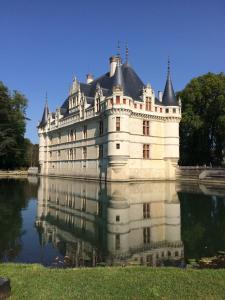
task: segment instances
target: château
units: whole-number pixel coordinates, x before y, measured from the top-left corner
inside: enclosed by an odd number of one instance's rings
[[[174,92],[171,78],[169,62],[165,88],[163,93],[159,92],[157,96],[150,84],[144,84],[128,61],[128,54],[123,64],[120,54],[109,58],[109,71],[95,80],[92,74],[88,74],[86,83],[79,82],[75,77],[68,96],[60,108],[57,108],[55,112],[50,113],[47,102],[45,106],[42,119],[38,126],[38,132],[40,140],[39,151],[40,175],[68,176],[108,181],[166,180],[174,180],[176,167],[179,157],[179,123],[181,119],[181,106]]]

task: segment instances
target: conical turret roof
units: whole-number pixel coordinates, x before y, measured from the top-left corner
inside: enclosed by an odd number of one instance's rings
[[[121,60],[118,60],[114,76],[113,81],[113,87],[119,87],[123,89],[124,89],[124,80],[123,76],[122,67],[120,61]]]
[[[172,83],[170,72],[170,66],[168,61],[168,70],[167,79],[164,91],[162,100],[162,104],[166,106],[178,106],[178,102],[175,95]]]
[[[40,121],[39,127],[42,127],[46,125],[47,124],[49,111],[47,100],[46,101],[43,113],[41,123]]]

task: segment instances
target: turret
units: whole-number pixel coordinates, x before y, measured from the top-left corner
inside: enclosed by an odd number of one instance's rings
[[[163,95],[162,100],[162,104],[166,106],[179,106],[179,105],[176,98],[173,88],[170,72],[170,62],[168,59],[168,66],[167,79]]]
[[[47,94],[46,97],[46,101],[42,117],[41,122],[40,122],[38,127],[43,127],[47,124],[48,120],[49,109],[48,107],[47,98]]]
[[[116,68],[115,73],[113,80],[113,89],[118,89],[123,90],[124,88],[124,81],[122,69],[120,60],[118,60]]]

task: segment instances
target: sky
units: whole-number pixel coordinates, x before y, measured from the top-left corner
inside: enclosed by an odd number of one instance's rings
[[[96,78],[109,70],[108,58],[117,53],[117,44],[119,39],[121,47],[121,56],[125,57],[125,44],[128,43],[129,51],[129,62],[145,84],[149,81],[156,93],[164,89],[166,77],[168,55],[171,61],[171,73],[175,92],[183,89],[192,78],[208,72],[220,73],[225,71],[225,0],[154,0],[141,0],[137,1],[127,0],[113,1],[104,0],[86,1],[66,0],[0,0],[0,80],[11,90],[17,90],[26,96],[29,102],[27,113],[28,120],[26,135],[33,143],[38,143],[37,126],[42,116],[46,93],[47,91],[50,110],[53,111],[60,106],[68,95],[69,88],[75,75],[80,82],[85,82],[87,73],[92,73]]]

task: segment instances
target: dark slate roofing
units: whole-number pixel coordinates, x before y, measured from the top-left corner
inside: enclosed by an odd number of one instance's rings
[[[168,67],[168,72],[167,79],[163,95],[162,100],[162,104],[166,106],[177,106],[179,105],[174,92],[169,68]]]
[[[136,73],[131,67],[128,63],[127,63],[122,66],[124,81],[125,85],[124,90],[125,88],[125,95],[129,96],[136,100],[140,100],[142,101],[140,97],[144,86],[144,84],[137,74]]]
[[[155,97],[155,104],[158,105],[162,105],[162,103],[159,99]]]
[[[48,107],[47,100],[46,102],[43,113],[41,122],[40,122],[38,127],[42,127],[46,125],[48,120],[49,109]]]
[[[128,63],[117,66],[114,76],[110,77],[110,73],[108,72],[88,84],[86,83],[80,83],[80,89],[83,94],[87,97],[87,103],[92,105],[94,102],[94,98],[96,91],[97,85],[99,84],[102,90],[104,96],[109,96],[112,94],[112,90],[115,85],[121,85],[124,91],[124,94],[131,97],[136,100],[142,101],[141,96],[140,98],[141,94],[144,84],[136,73]],[[60,108],[67,109],[67,113],[68,111],[68,97]]]
[[[118,62],[116,67],[114,76],[113,77],[113,87],[112,85],[111,89],[114,87],[122,87],[124,89],[125,84],[124,81],[123,73],[122,68],[120,62]]]

